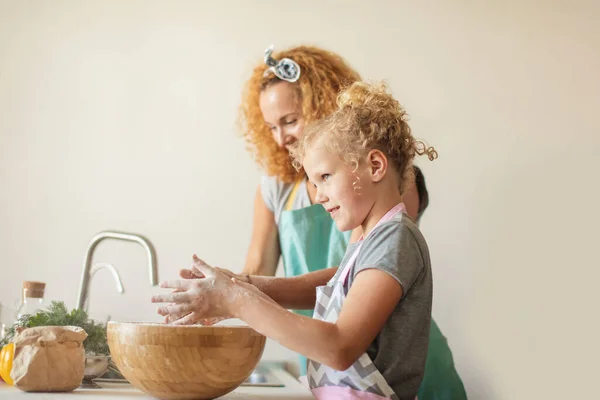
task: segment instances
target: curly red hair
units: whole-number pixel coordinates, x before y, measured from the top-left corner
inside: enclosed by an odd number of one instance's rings
[[[293,84],[302,103],[302,111],[304,120],[308,123],[319,120],[330,115],[337,110],[336,98],[342,90],[361,79],[359,74],[355,71],[337,54],[312,46],[299,46],[272,54],[274,59],[290,58],[300,66],[301,72],[300,79]],[[254,68],[251,78],[247,81],[243,93],[239,113],[240,128],[250,150],[258,164],[265,170],[268,175],[275,176],[285,182],[294,182],[304,172],[296,170],[292,164],[288,151],[279,147],[265,123],[259,105],[259,98],[262,91],[281,80],[272,74],[264,75],[268,66],[262,62]]]

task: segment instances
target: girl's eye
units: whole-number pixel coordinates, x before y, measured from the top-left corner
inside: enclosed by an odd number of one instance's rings
[[[324,182],[325,182],[332,176],[329,174],[323,174],[321,177]]]
[[[296,119],[289,121],[285,122],[286,125],[291,125],[297,122],[297,120]]]

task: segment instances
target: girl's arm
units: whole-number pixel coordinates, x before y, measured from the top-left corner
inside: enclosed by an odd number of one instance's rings
[[[161,287],[177,289],[175,293],[154,296],[152,301],[156,303],[172,303],[158,308],[159,314],[166,316],[174,314],[186,316],[174,322],[178,324],[193,324],[203,319],[227,316],[237,317],[259,332],[277,341],[283,345],[318,362],[339,370],[347,369],[364,353],[380,331],[402,296],[402,289],[397,280],[381,270],[371,269],[364,270],[358,273],[346,298],[338,319],[334,324],[291,313],[267,297],[254,286],[237,280],[210,266],[194,256],[194,267],[204,275],[204,279],[188,279],[161,283]]]
[[[361,272],[357,275],[343,305],[339,318],[335,323],[321,321],[295,314],[257,295],[246,288],[234,306],[233,315],[242,320],[259,332],[275,340],[286,347],[318,362],[339,370],[346,370],[367,350],[395,308],[402,295],[402,288],[395,278],[380,270],[370,269]],[[245,283],[237,283],[244,288]]]

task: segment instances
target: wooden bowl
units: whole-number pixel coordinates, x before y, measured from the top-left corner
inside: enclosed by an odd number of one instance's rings
[[[251,328],[243,326],[218,326],[208,327],[196,325],[188,326],[177,326],[162,324],[127,323],[110,321],[107,327],[107,336],[112,358],[122,374],[133,386],[154,397],[161,399],[213,399],[224,395],[232,391],[245,381],[253,371],[261,358],[267,338]]]

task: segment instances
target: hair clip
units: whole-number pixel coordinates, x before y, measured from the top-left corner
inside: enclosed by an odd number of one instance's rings
[[[288,58],[284,58],[278,61],[271,57],[273,50],[273,45],[265,50],[264,62],[270,67],[265,71],[264,76],[266,76],[271,72],[275,74],[278,78],[292,83],[297,81],[300,76],[300,68],[298,64],[294,61]]]

